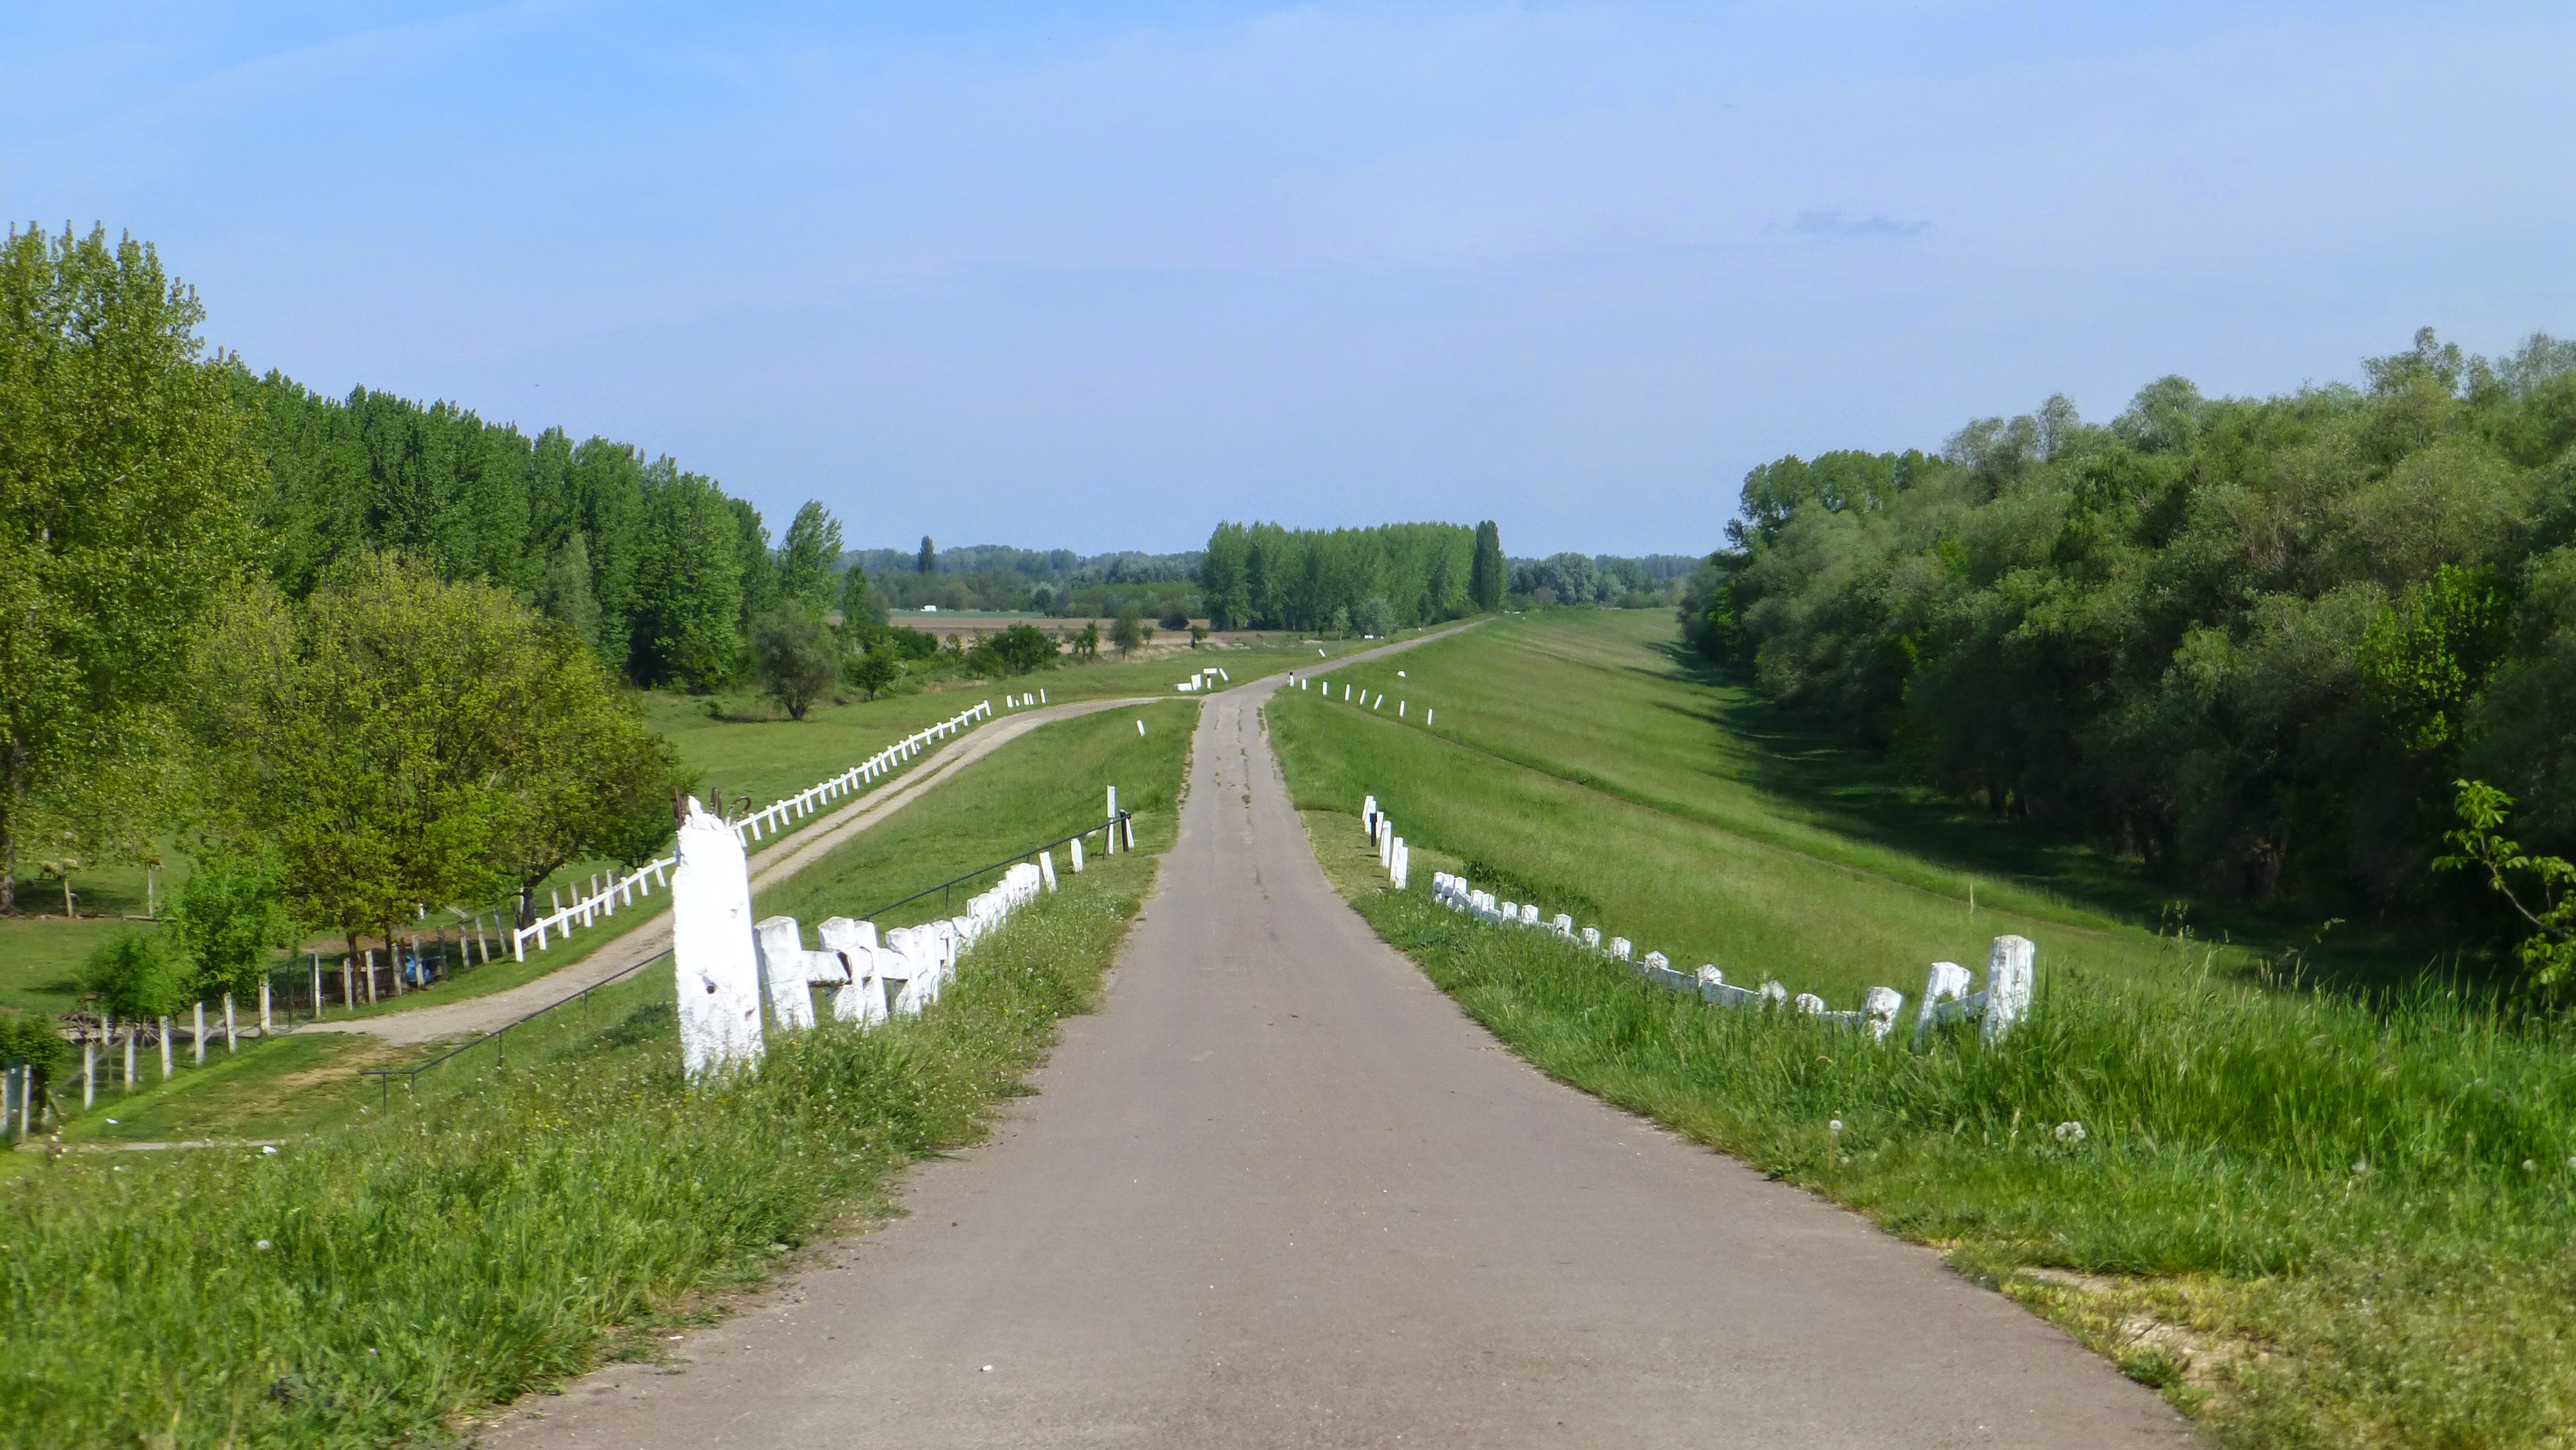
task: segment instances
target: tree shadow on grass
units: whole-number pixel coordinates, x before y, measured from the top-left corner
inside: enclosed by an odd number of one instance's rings
[[[2169,932],[2184,924],[2201,940],[2236,943],[2259,955],[2292,959],[2309,984],[2339,990],[2380,988],[2420,978],[2427,972],[2484,976],[2449,943],[2396,927],[2362,931],[2289,906],[2265,909],[2246,901],[2190,891],[2068,833],[1987,814],[1927,788],[1906,782],[1894,764],[1878,752],[1847,743],[1759,695],[1739,670],[1709,662],[1677,641],[1650,644],[1666,663],[1665,676],[1699,687],[1702,707],[1665,706],[1711,727],[1718,747],[1741,762],[1729,775],[1776,799],[1808,822],[1852,839],[1898,850],[1951,869],[2037,888],[2084,909],[2150,930]]]

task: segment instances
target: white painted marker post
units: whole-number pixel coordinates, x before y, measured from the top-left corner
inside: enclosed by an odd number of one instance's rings
[[[1050,893],[1055,892],[1058,888],[1056,873],[1051,851],[1041,852],[1039,863],[1044,889]]]
[[[1084,852],[1081,839],[1077,837],[1068,843],[1069,851],[1069,866],[1072,874],[1081,874],[1084,869]]]
[[[2000,1041],[2028,1012],[2033,989],[2035,945],[2019,935],[2004,935],[1993,940],[1987,977],[1986,1006],[1981,1027],[1983,1041],[1990,1044]]]
[[[206,1036],[204,1004],[200,999],[193,1006],[192,1043],[192,1056],[194,1064],[202,1066],[205,1056],[205,1040]]]
[[[763,1053],[758,955],[753,936],[747,860],[741,840],[730,827],[691,799],[678,836],[677,861],[671,880],[676,991],[686,1071],[693,1080],[760,1059]]]

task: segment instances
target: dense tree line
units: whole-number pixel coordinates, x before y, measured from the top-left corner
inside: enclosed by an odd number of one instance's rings
[[[2314,387],[2266,399],[2206,398],[2179,376],[2153,382],[2108,426],[2087,425],[2061,397],[2029,416],[1971,422],[1939,454],[1839,452],[1766,464],[1746,477],[1739,519],[1684,598],[1683,624],[1708,654],[1745,665],[1765,692],[1892,752],[1918,777],[1991,809],[2075,829],[2187,881],[2267,899],[2289,894],[2328,909],[2459,906],[2485,884],[2430,870],[2458,821],[2456,779],[2479,778],[2519,799],[2512,822],[2535,850],[2576,847],[2576,348],[2541,335],[2504,360],[2469,358],[2424,332],[2411,350],[2366,362],[2364,385]]]
[[[1509,593],[1538,605],[1589,604],[1636,608],[1669,606],[1677,598],[1681,582],[1694,574],[1703,561],[1695,555],[1653,555],[1629,557],[1562,552],[1543,559],[1510,560]]]
[[[986,610],[1019,611],[1075,617],[1114,615],[1130,599],[1154,614],[1164,613],[1175,604],[1194,611],[1198,605],[1196,578],[1200,555],[1195,552],[1160,555],[1131,551],[1085,556],[1063,549],[1038,551],[991,544],[937,550],[927,538],[911,553],[892,549],[854,550],[842,556],[844,565],[868,572],[881,595],[896,609]]]
[[[1473,529],[1456,525],[1423,523],[1329,530],[1291,530],[1277,524],[1219,524],[1199,564],[1199,590],[1211,625],[1218,629],[1251,628],[1378,633],[1361,627],[1363,620],[1383,620],[1390,628],[1436,622],[1499,606],[1505,569],[1497,529],[1490,521]]]

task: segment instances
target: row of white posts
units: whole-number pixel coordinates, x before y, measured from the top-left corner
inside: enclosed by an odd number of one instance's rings
[[[1047,704],[1046,691],[1043,688],[1033,694],[1005,695],[1005,708],[1009,709],[1030,708]]]
[[[1370,692],[1361,689],[1354,698],[1353,685],[1345,683],[1340,700],[1351,702],[1373,711],[1381,710],[1388,698],[1381,692],[1377,693],[1372,701]],[[1289,676],[1289,683],[1300,690],[1311,689],[1312,677]],[[1408,719],[1409,701],[1400,698],[1397,702],[1399,719]],[[1435,724],[1436,708],[1426,708],[1425,726]],[[1324,693],[1328,700],[1333,698],[1331,684],[1327,680]]]
[[[1474,888],[1464,876],[1438,871],[1433,878],[1433,897],[1442,904],[1492,923],[1549,932],[1614,960],[1631,963],[1648,981],[1678,992],[1696,992],[1706,1003],[1728,1007],[1787,1008],[1830,1022],[1867,1030],[1875,1042],[1888,1039],[1904,1006],[1903,994],[1885,985],[1868,988],[1857,1011],[1834,1011],[1816,994],[1801,993],[1792,998],[1783,984],[1767,977],[1751,988],[1728,983],[1722,971],[1711,963],[1690,974],[1674,968],[1661,951],[1633,957],[1633,944],[1622,936],[1603,941],[1599,928],[1578,928],[1565,912],[1543,919],[1538,905],[1497,900],[1494,894]],[[2035,947],[2027,938],[2005,934],[1991,944],[1985,989],[1970,994],[1971,974],[1957,963],[1933,962],[1918,1012],[1912,1041],[1918,1046],[1935,1026],[1950,1021],[1977,1021],[1985,1043],[1998,1042],[2028,1014],[2033,990]],[[1393,881],[1402,890],[1402,842],[1387,832],[1373,795],[1363,808],[1374,834],[1394,844]]]
[[[1194,672],[1190,678],[1175,685],[1174,690],[1185,693],[1196,693],[1212,689],[1220,680],[1230,684],[1230,675],[1220,667],[1207,667]]]
[[[825,805],[879,781],[941,740],[992,717],[991,701],[984,701],[949,719],[918,731],[848,770],[776,802],[741,821],[723,822],[742,847],[776,833],[787,821],[809,816]],[[652,861],[632,873],[581,893],[569,905],[559,904],[550,914],[513,933],[513,959],[523,961],[531,938],[540,951],[549,949],[549,936],[566,936],[577,926],[587,926],[650,893],[656,884],[669,887],[677,855]]]
[[[1381,867],[1388,873],[1391,886],[1397,890],[1405,890],[1409,879],[1409,851],[1403,839],[1393,832],[1391,821],[1378,807],[1375,796],[1371,795],[1364,800],[1362,821],[1377,851]]]
[[[864,1026],[919,1012],[938,997],[964,950],[1058,882],[1052,850],[1008,868],[995,886],[970,898],[961,915],[879,933],[874,923],[833,916],[819,925],[820,950],[807,950],[795,918],[752,919],[747,850],[740,835],[691,799],[679,836],[670,883],[677,1004],[686,1071],[693,1080],[760,1061],[768,1032],[810,1029],[817,1021],[809,988],[824,986],[832,1017]],[[1132,820],[1117,816],[1114,787],[1109,792],[1108,850],[1133,849]],[[1080,838],[1069,843],[1070,870],[1085,869]]]
[[[165,1015],[154,1022],[128,1022],[122,1030],[122,1083],[129,1092],[138,1085],[138,1048],[145,1032],[157,1025],[161,1080],[166,1082],[175,1075],[174,1020]],[[95,1106],[101,1041],[84,1038],[82,1046],[83,1109]],[[193,1003],[192,1058],[195,1065],[203,1065],[208,1038],[206,1002]],[[238,1051],[238,1033],[233,999],[228,992],[221,997],[221,1031],[228,1051]],[[272,1031],[271,988],[265,973],[260,980],[260,1029],[263,1037]],[[111,1049],[120,1041],[120,1030],[114,1019],[101,1019],[101,1037]]]

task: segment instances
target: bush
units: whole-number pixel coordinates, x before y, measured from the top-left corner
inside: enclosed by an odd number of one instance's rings
[[[852,686],[863,691],[868,699],[874,700],[891,688],[902,675],[902,667],[893,648],[872,648],[847,660],[844,669],[845,677]]]
[[[1057,647],[1054,640],[1034,625],[1016,623],[981,640],[973,652],[973,663],[979,672],[989,675],[1023,675],[1042,668],[1052,668],[1057,662]]]
[[[1359,606],[1354,622],[1362,634],[1383,638],[1392,635],[1397,625],[1393,609],[1382,596],[1371,596]]]
[[[129,932],[105,942],[90,955],[78,976],[83,991],[96,998],[101,1014],[118,1021],[153,1019],[172,1013],[186,998],[187,974],[185,963],[166,938],[157,933]]]
[[[1159,618],[1158,623],[1161,627],[1174,630],[1184,630],[1190,627],[1190,617],[1184,609],[1176,605],[1169,609]]]
[[[69,1045],[62,1036],[58,1020],[49,1014],[0,1009],[0,1063],[15,1059],[23,1059],[48,1076],[59,1071],[69,1060]]]
[[[175,943],[193,967],[193,982],[200,991],[243,991],[252,986],[271,951],[294,945],[303,934],[282,903],[283,888],[275,873],[258,863],[208,854],[181,888],[171,928]]]

